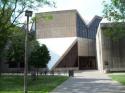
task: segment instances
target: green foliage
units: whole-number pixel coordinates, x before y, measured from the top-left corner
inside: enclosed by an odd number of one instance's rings
[[[9,37],[11,37],[11,34],[13,34],[13,30],[15,30],[15,26],[19,26],[23,24],[24,26],[24,24],[19,22],[19,19],[25,11],[26,10],[28,9],[33,10],[38,8],[39,7],[43,7],[45,5],[51,6],[51,7],[55,6],[55,2],[51,0],[0,0],[0,67],[1,65],[1,59],[2,59],[4,55],[3,54],[6,44],[8,43]],[[13,48],[10,49],[14,51],[16,50],[13,50]],[[23,52],[22,50],[21,53]],[[12,57],[12,52],[11,55]],[[1,70],[1,66],[0,68]],[[18,47],[19,49],[19,46]]]
[[[49,51],[48,50],[46,46],[46,45],[43,44],[42,46],[36,48],[34,52],[33,50],[31,53],[30,60],[29,64],[36,68],[45,68],[47,64],[50,59]]]
[[[118,40],[124,37],[125,37],[125,31],[124,24],[123,24],[125,21],[125,1],[123,0],[111,0],[111,3],[107,4],[109,3],[103,2],[104,6],[103,13],[104,15],[103,16],[110,21],[113,22],[112,27],[105,29],[106,30],[108,31],[105,31],[105,35],[109,37],[114,40]],[[119,23],[120,24],[117,23],[118,21]]]
[[[3,56],[6,56],[6,60],[9,62],[11,62],[24,63],[24,59],[25,49],[24,51],[25,47],[24,49],[25,45],[25,31],[20,28],[14,27],[16,28],[12,30],[14,30],[11,36],[10,38],[9,36],[9,40],[7,44],[7,48],[4,50],[6,50],[4,54],[6,54]],[[28,50],[29,64],[38,69],[39,69],[40,68],[45,68],[47,64],[50,59],[49,51],[48,50],[46,46],[44,45],[40,46],[38,42],[33,36],[30,35],[33,33],[28,33]],[[37,69],[37,74],[38,72],[38,71]]]
[[[104,15],[102,15],[110,21],[114,22],[115,20],[115,22],[120,21],[124,21],[125,19],[125,2],[122,2],[122,0],[111,0],[111,3],[109,4],[105,2],[103,2],[104,7],[103,12]]]
[[[114,41],[117,41],[124,38],[125,36],[125,26],[124,28],[122,23],[115,23],[117,24],[113,23],[115,24],[112,23],[112,26],[107,28],[104,28],[103,31],[104,35],[110,38]]]
[[[35,18],[36,23],[38,21],[40,21],[38,20],[42,18],[46,21],[49,21],[53,19],[53,16],[49,13],[40,14],[42,13],[38,14],[37,15]]]
[[[6,52],[5,50],[7,57],[8,61],[11,62],[21,62],[25,61],[21,59],[24,59],[24,46],[25,36],[25,32],[20,29],[18,29],[16,28],[13,32],[10,38],[9,37],[8,45],[7,43],[8,48]]]
[[[20,28],[15,27],[15,30],[13,29],[14,30],[11,36],[11,38],[10,36],[8,42],[7,47],[8,47],[5,52],[6,53],[4,53],[7,59],[5,59],[9,61],[7,62],[16,62],[20,63],[20,62],[24,63],[24,59],[23,61],[24,58],[25,50],[24,46],[25,48],[25,31]],[[31,52],[35,51],[40,47],[38,41],[37,42],[35,38],[31,36],[31,33],[28,33],[28,56],[30,57],[31,56]]]
[[[55,6],[55,5],[54,1],[50,0],[0,0],[0,57],[2,54],[2,52],[5,47],[6,44],[9,38],[7,38],[11,36],[11,32],[16,28],[12,28],[19,25],[19,27],[22,23],[19,22],[19,19],[25,11],[26,10],[28,9],[33,10],[38,8],[39,7],[43,7],[44,5],[53,6],[51,7]],[[1,56],[0,58],[1,60]]]

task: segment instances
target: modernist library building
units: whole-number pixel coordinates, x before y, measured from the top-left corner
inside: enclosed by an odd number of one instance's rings
[[[103,29],[111,26],[111,23],[103,23],[102,21],[102,17],[96,16],[87,24],[84,20],[80,15],[77,10],[65,10],[61,11],[56,11],[48,12],[36,13],[36,17],[38,17],[38,19],[32,27],[32,30],[36,32],[36,37],[40,45],[45,44],[47,47],[50,53],[51,59],[47,65],[49,70],[61,71],[66,70],[99,70],[102,72],[108,69],[108,70],[113,71],[125,71],[125,40],[116,43],[111,40],[103,35]],[[16,70],[17,68],[11,68],[7,65],[3,67],[9,70],[7,71]],[[43,17],[45,16],[51,16],[50,20],[45,20],[47,19]],[[18,68],[18,70],[21,69],[23,68]]]
[[[40,18],[36,23],[36,37],[38,40],[40,44],[46,44],[50,52],[51,58],[50,62],[48,64],[48,68],[51,70],[68,70],[72,69],[79,70],[83,70],[98,69],[97,65],[96,54],[96,35],[99,24],[102,19],[101,17],[97,16],[96,16],[87,24],[77,11],[78,10],[66,10],[62,11],[57,11],[41,13],[37,13],[36,16]],[[42,18],[39,17],[45,15],[51,15],[52,17],[52,19],[48,21]]]

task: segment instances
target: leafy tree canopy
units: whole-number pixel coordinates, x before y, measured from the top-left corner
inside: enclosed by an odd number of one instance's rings
[[[113,40],[117,40],[121,39],[125,37],[125,30],[124,26],[125,18],[125,0],[111,0],[111,3],[108,3],[104,2],[104,6],[103,13],[104,15],[103,16],[110,21],[113,22],[112,27],[110,27],[109,29],[105,29],[108,31],[105,31],[105,35],[113,39]],[[119,23],[120,24],[117,23],[118,21]]]
[[[113,22],[113,21],[117,22],[118,21],[124,22],[125,18],[125,0],[111,0],[111,3],[107,4],[109,3],[104,2],[104,10],[103,8],[104,17],[108,19],[108,20]]]
[[[26,10],[28,9],[33,10],[38,8],[39,7],[43,7],[44,5],[53,6],[55,5],[54,1],[50,0],[0,0],[0,56],[10,36],[12,31],[14,30],[12,29],[16,26],[15,25],[17,26],[21,24],[19,21],[20,16],[22,16],[22,15],[25,11]]]
[[[39,7],[43,7],[45,5],[54,6],[55,4],[52,0],[48,1],[50,0],[0,0],[0,23],[2,26],[7,25],[5,24],[11,21],[11,24],[9,24],[9,26],[13,26],[12,25],[18,23],[19,25],[18,18],[26,11],[24,10],[31,9],[29,10],[37,9]],[[3,19],[4,18],[6,19]]]
[[[48,50],[46,46],[46,45],[43,44],[42,46],[36,48],[36,50],[31,52],[30,61],[29,63],[31,63],[29,64],[36,68],[45,68],[47,64],[50,59],[51,58]]]
[[[4,52],[6,53],[4,53],[7,58],[8,62],[18,62],[18,63],[22,62],[23,64],[24,60],[23,61],[24,57],[25,49],[24,51],[25,47],[24,49],[25,45],[25,31],[21,28],[15,27],[15,29],[13,29],[13,33],[12,33],[10,38],[9,36],[9,39],[6,46],[7,46],[7,47]],[[28,38],[30,38],[28,42],[28,46],[29,52],[28,50],[29,57],[31,52],[31,51],[35,51],[35,48],[39,47],[39,45],[37,41],[31,37],[31,34],[30,36],[31,33],[28,33]]]

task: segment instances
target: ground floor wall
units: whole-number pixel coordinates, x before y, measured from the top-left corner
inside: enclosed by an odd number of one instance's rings
[[[23,73],[24,72],[24,68],[18,63],[9,63],[5,61],[2,61],[1,64],[1,72],[4,73]],[[23,64],[23,66],[24,66],[24,65]]]
[[[96,58],[95,56],[79,56],[79,70],[92,70],[97,69],[97,65]]]
[[[89,56],[89,57],[88,56],[78,56],[77,58],[78,58],[78,61],[75,61],[75,64],[74,65],[72,64],[72,66],[69,66],[70,67],[66,66],[66,61],[65,61],[65,66],[62,66],[62,64],[64,64],[64,63],[60,63],[60,66],[57,67],[54,69],[55,71],[61,71],[62,70],[62,71],[68,71],[68,70],[97,70],[97,61],[96,61],[96,57],[95,56]],[[68,66],[70,62],[67,63]],[[71,61],[72,62],[72,61]],[[71,65],[71,64],[70,65]]]
[[[96,54],[96,40],[93,39],[83,38],[78,37],[78,49],[79,63],[79,67],[78,65],[79,70],[84,70],[97,69]]]
[[[84,70],[93,69],[97,69],[96,57],[95,54],[96,56],[95,44],[95,40],[84,38],[77,38],[77,42],[72,46],[70,50],[68,50],[61,60],[55,68],[54,70],[68,70],[72,69],[77,70]],[[9,67],[9,64],[8,63],[4,63],[2,67],[3,67],[3,72],[23,72],[23,68],[20,68],[20,67],[18,64],[16,69],[14,66],[13,68]]]
[[[97,57],[98,65],[98,69],[103,72],[108,71],[106,70],[111,71],[125,71],[125,39],[120,39],[122,40],[115,41],[105,36],[102,28],[100,28],[97,34],[96,41]]]
[[[78,44],[77,41],[74,45],[69,51],[63,58],[61,61],[62,62],[58,62],[60,63],[55,67],[58,68],[71,68],[78,67]]]
[[[96,55],[95,40],[91,39],[83,38],[79,38],[78,36],[77,41],[77,46],[75,45],[63,59],[56,68],[56,69],[59,68],[63,70],[63,68],[70,69],[72,68],[73,69],[77,68],[79,70],[88,70],[97,69]]]

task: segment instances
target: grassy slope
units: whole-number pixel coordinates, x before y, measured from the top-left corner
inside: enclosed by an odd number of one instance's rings
[[[47,93],[49,92],[59,85],[63,82],[68,79],[68,77],[56,76],[38,76],[40,77],[36,80],[34,81],[30,78],[32,77],[29,77],[28,84],[29,93]],[[1,77],[0,78],[0,93],[23,93],[23,76],[3,76]]]
[[[112,79],[117,81],[124,85],[125,85],[125,75],[109,75],[113,78]]]

